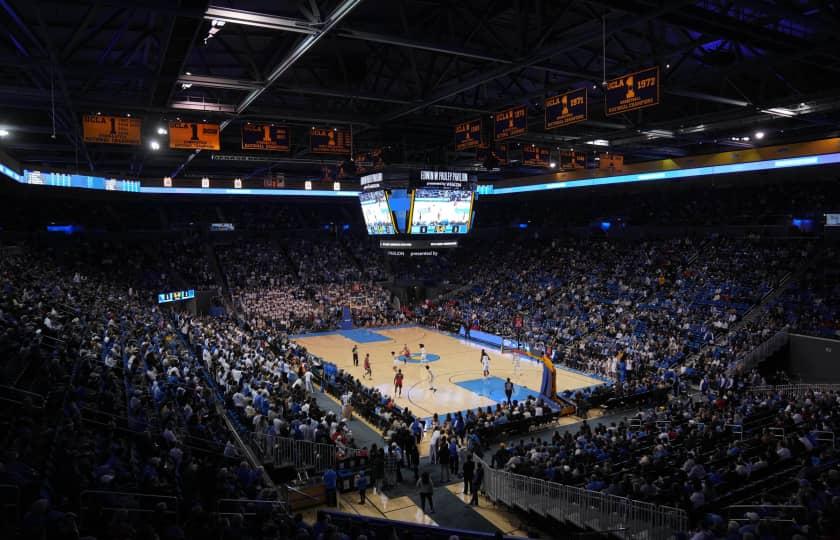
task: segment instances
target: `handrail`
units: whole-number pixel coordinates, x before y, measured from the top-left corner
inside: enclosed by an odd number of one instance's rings
[[[684,510],[602,493],[517,474],[492,468],[480,458],[476,458],[477,463],[482,466],[485,472],[482,490],[493,501],[554,517],[558,519],[571,521],[580,527],[597,530],[612,529],[618,531],[625,529],[618,535],[625,539],[643,537],[651,540],[666,540],[672,538],[675,531],[688,531],[688,515]]]

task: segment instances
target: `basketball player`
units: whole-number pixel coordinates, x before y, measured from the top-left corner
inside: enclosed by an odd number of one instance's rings
[[[400,354],[401,354],[402,357],[405,364],[407,360],[411,358],[411,354],[409,349],[405,343],[404,346]]]
[[[367,353],[364,360],[364,376],[367,376],[371,381],[372,379],[372,373],[370,360],[369,355],[369,353]]]
[[[422,343],[419,344],[420,349],[421,363],[425,364],[427,361],[427,359],[425,345]]]
[[[490,357],[483,348],[481,354],[481,361],[483,369],[483,376],[488,378],[490,371]]]
[[[394,392],[396,396],[401,397],[404,376],[401,370],[398,370],[394,378]]]
[[[398,357],[396,356],[394,351],[391,351],[391,355],[392,359],[393,367],[394,372],[396,372],[398,368]]]
[[[506,381],[504,384],[504,391],[507,401],[509,407],[512,406],[512,396],[514,388],[514,385],[509,377]]]
[[[427,372],[428,381],[429,385],[429,390],[433,392],[433,393],[437,391],[437,390],[434,385],[435,378],[434,374],[430,368],[430,366],[426,365],[425,368]]]
[[[352,354],[354,368],[359,366],[358,349],[357,345],[354,345],[352,349]]]

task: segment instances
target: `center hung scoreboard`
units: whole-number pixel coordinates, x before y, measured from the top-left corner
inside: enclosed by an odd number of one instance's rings
[[[476,176],[467,172],[448,170],[430,170],[385,171],[361,177],[360,204],[368,235],[380,237],[380,246],[388,251],[389,255],[436,255],[436,248],[457,247],[457,237],[465,235],[471,231],[475,217],[474,204],[476,193]]]

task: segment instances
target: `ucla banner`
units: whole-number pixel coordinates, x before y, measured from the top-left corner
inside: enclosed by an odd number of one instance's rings
[[[658,66],[625,75],[607,82],[606,97],[606,115],[614,115],[659,104],[660,86],[659,70]]]
[[[312,128],[310,131],[310,152],[316,154],[329,154],[352,155],[352,134],[350,129],[344,128]]]
[[[94,143],[132,145],[139,145],[141,141],[141,135],[142,121],[137,118],[97,115],[83,115],[83,138],[85,142]]]
[[[586,88],[582,88],[559,95],[550,97],[544,100],[545,120],[545,129],[553,129],[580,122],[587,119],[588,111],[588,97]]]
[[[482,129],[481,118],[457,124],[454,129],[455,137],[455,150],[461,150],[475,148],[481,145],[482,141]]]
[[[550,155],[550,148],[531,145],[523,148],[523,155],[522,164],[528,166],[545,167],[549,167],[551,162]]]
[[[242,142],[241,146],[243,150],[261,150],[287,152],[290,150],[290,140],[288,127],[271,124],[256,124],[248,122],[242,125]]]
[[[499,141],[518,136],[524,135],[527,131],[527,106],[518,106],[499,112],[494,115],[494,140]]]
[[[220,125],[213,123],[195,123],[175,121],[169,121],[169,130],[170,148],[175,149],[189,149],[220,150]]]

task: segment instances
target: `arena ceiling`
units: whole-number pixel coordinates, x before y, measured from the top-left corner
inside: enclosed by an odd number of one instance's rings
[[[840,119],[840,53],[836,36],[840,12],[833,1],[617,0],[296,0],[292,1],[110,0],[0,0],[0,125],[10,133],[0,140],[0,147],[28,168],[71,169],[129,178],[175,176],[235,175],[253,179],[274,171],[293,177],[317,176],[323,164],[338,161],[309,153],[307,132],[313,126],[353,126],[355,151],[384,148],[389,163],[475,166],[475,151],[454,152],[453,125],[520,104],[527,105],[529,132],[513,142],[622,153],[629,162],[836,136]],[[604,116],[602,81],[650,66],[659,66],[662,82],[660,105],[616,116]],[[222,161],[209,153],[149,147],[158,127],[175,118],[222,123]],[[81,116],[96,113],[142,117],[145,144],[138,146],[96,145],[81,140]],[[591,106],[588,121],[550,131],[543,130],[543,98],[582,86],[588,88]],[[240,151],[240,123],[259,119],[291,126],[292,149],[287,155]],[[500,173],[508,176],[539,172],[513,167]],[[588,141],[609,141],[609,147],[594,148]]]

